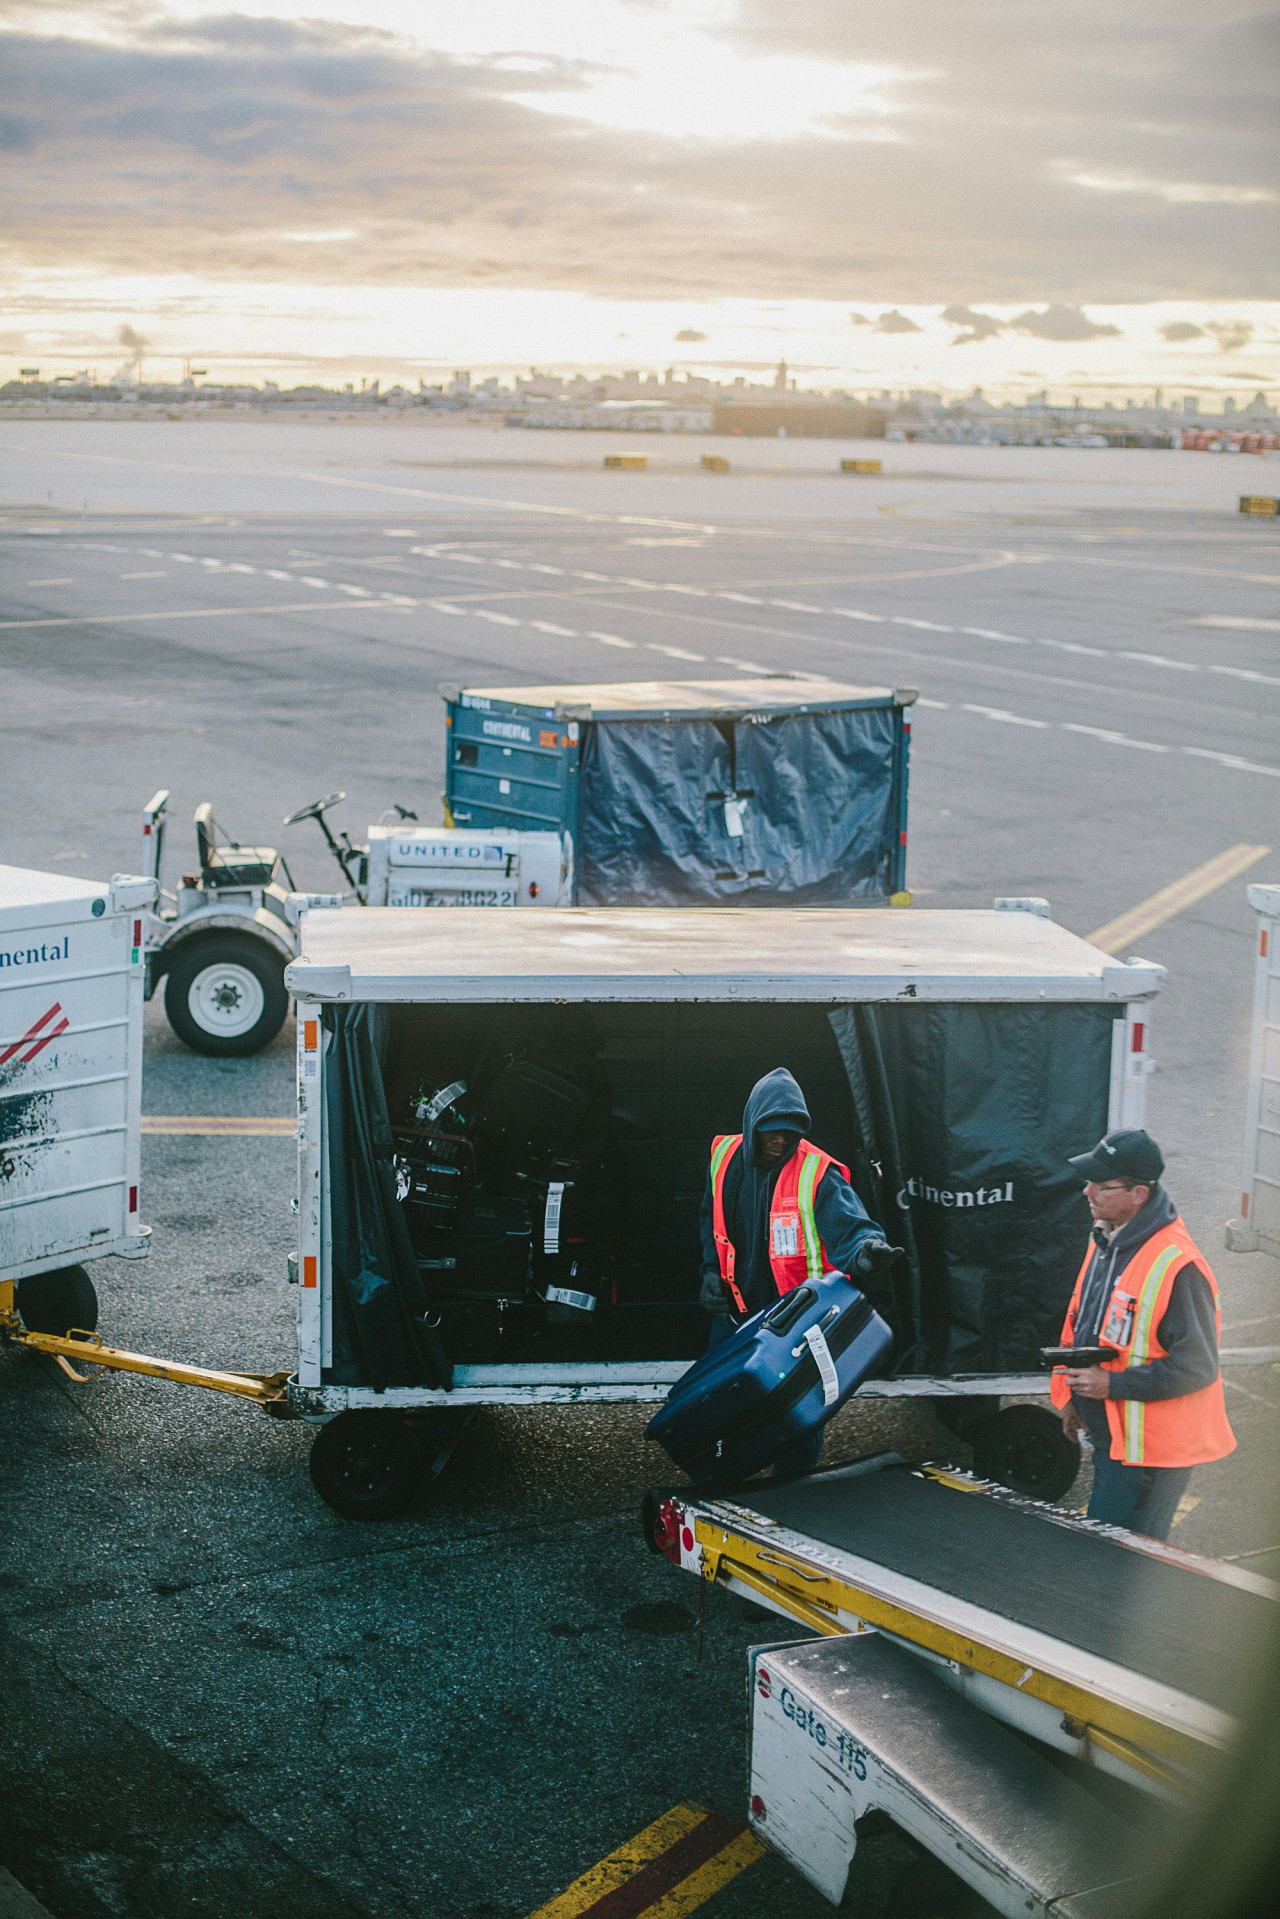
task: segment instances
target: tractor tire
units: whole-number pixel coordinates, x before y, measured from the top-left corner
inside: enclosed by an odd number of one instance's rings
[[[284,959],[263,940],[249,935],[221,931],[189,936],[178,949],[167,972],[164,1001],[167,1017],[178,1038],[194,1052],[214,1057],[242,1057],[257,1053],[278,1034],[288,1011],[289,995],[284,983]]]

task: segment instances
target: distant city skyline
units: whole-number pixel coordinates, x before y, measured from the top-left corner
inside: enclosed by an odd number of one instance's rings
[[[226,379],[415,381],[457,367],[507,376],[519,368],[759,371],[784,354],[802,385],[964,391],[976,383],[1007,398],[1045,387],[1094,397],[1158,386],[1239,397],[1280,382],[1280,278],[1272,84],[1275,20],[1241,1],[1157,0],[1118,19],[1111,0],[1072,0],[1031,17],[1023,0],[814,0],[802,10],[775,0],[479,0],[461,8],[387,0],[247,0],[228,13],[207,0],[0,0],[0,109],[6,134],[6,241],[0,260],[0,378],[33,363],[57,374],[122,365],[122,328],[143,341],[144,365],[209,364]]]
[[[134,362],[136,339],[147,378],[174,381],[193,363],[219,381],[411,384],[447,380],[458,370],[507,382],[530,372],[662,375],[668,369],[731,383],[735,375],[766,383],[780,357],[800,388],[867,393],[929,387],[955,397],[979,385],[999,399],[1019,400],[1042,388],[1094,402],[1161,389],[1243,400],[1280,384],[1280,325],[1269,302],[1178,301],[1128,307],[1030,309],[1009,305],[969,309],[966,321],[943,317],[949,309],[807,302],[622,303],[547,293],[334,289],[222,288],[192,289],[175,303],[163,288],[128,285],[130,320],[99,314],[105,289],[97,282],[87,297],[65,284],[57,289],[58,308],[15,342],[0,336],[0,379],[34,363],[49,377],[92,369],[104,380]],[[1032,329],[1057,330],[1086,334],[1084,339],[1038,337]],[[436,352],[413,353],[414,337],[430,338]],[[503,353],[513,336],[530,350]],[[876,325],[886,311],[894,317],[891,331]]]

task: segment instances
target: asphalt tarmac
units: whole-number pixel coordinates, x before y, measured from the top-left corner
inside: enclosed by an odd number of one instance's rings
[[[190,813],[207,798],[230,837],[281,846],[298,885],[329,890],[338,878],[314,826],[281,827],[286,811],[340,787],[353,838],[394,801],[439,820],[444,727],[437,686],[805,673],[916,689],[909,880],[919,906],[987,906],[996,894],[1044,894],[1059,921],[1084,935],[1236,843],[1280,845],[1280,523],[1240,518],[1238,494],[1277,491],[1275,462],[1191,454],[721,441],[203,418],[163,424],[0,422],[0,861],[93,878],[139,865],[141,805],[158,786],[172,789],[168,882],[195,860]],[[642,1489],[671,1471],[643,1438],[644,1408],[485,1413],[411,1515],[376,1529],[343,1523],[315,1498],[306,1475],[309,1432],[208,1395],[117,1375],[77,1389],[43,1361],[0,1354],[5,1542],[0,1549],[0,1749],[6,1815],[0,1857],[58,1915],[407,1915],[415,1919],[520,1919],[669,1807],[686,1798],[742,1814],[744,1648],[787,1633],[755,1608],[711,1594],[698,1664],[693,1583],[644,1550],[635,1518]],[[294,1296],[285,1284],[294,1148],[288,1139],[145,1139],[143,1209],[155,1232],[147,1263],[99,1262],[103,1330],[125,1346],[258,1371],[289,1364]],[[1246,881],[1280,879],[1278,852],[1143,939],[1136,950],[1170,970],[1152,1013],[1148,1123],[1168,1155],[1167,1182],[1222,1282],[1226,1345],[1280,1343],[1275,1262],[1222,1251],[1222,1223],[1237,1211],[1254,938]],[[1280,1521],[1271,1504],[1280,1379],[1268,1366],[1234,1369],[1227,1382],[1238,1453],[1196,1476],[1175,1543],[1280,1569]],[[256,1060],[208,1062],[183,1050],[154,1002],[147,1010],[144,1110],[164,1114],[287,1114],[292,1103],[292,1028]],[[922,1406],[847,1408],[829,1449],[965,1458]],[[717,1919],[809,1919],[830,1908],[771,1854],[705,1907]],[[902,1854],[882,1838],[860,1855],[850,1909],[872,1915]],[[608,451],[648,453],[648,473],[603,472]],[[839,457],[882,457],[882,477],[839,476]],[[701,452],[729,453],[729,475],[700,472]]]

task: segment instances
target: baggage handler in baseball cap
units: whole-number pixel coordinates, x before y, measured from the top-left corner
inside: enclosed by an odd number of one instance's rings
[[[1093,1446],[1094,1485],[1087,1516],[1165,1540],[1195,1466],[1226,1457],[1236,1446],[1226,1415],[1219,1363],[1220,1306],[1216,1279],[1161,1182],[1165,1160],[1156,1142],[1142,1129],[1108,1133],[1093,1150],[1068,1161],[1080,1175],[1095,1224],[1062,1330],[1062,1345],[1109,1347],[1116,1356],[1101,1363],[1054,1370],[1051,1391],[1069,1438],[1088,1437]]]

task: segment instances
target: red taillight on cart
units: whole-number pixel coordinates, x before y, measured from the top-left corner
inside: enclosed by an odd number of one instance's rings
[[[653,1544],[655,1549],[671,1560],[673,1564],[680,1565],[682,1535],[689,1530],[683,1526],[683,1511],[678,1502],[670,1497],[659,1501],[653,1535]]]

